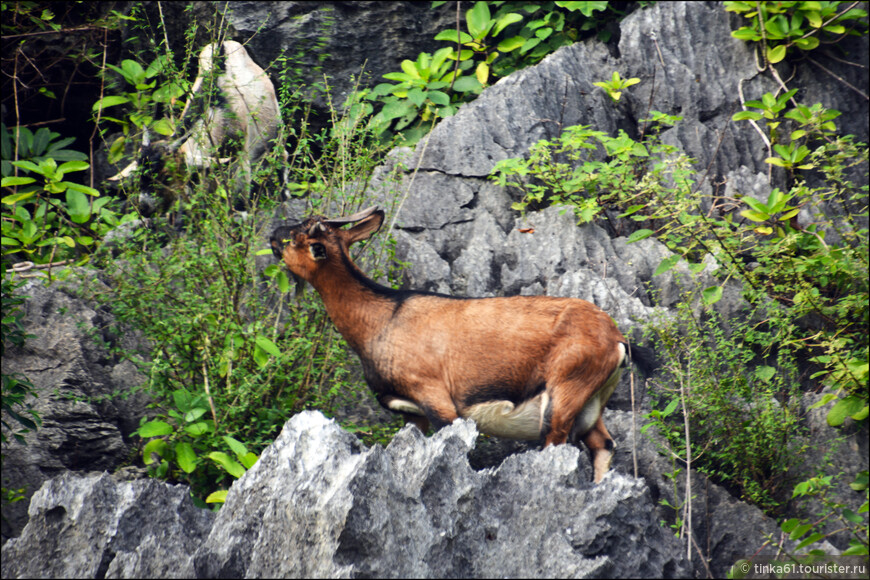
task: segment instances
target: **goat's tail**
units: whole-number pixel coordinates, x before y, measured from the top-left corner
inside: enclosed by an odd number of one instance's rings
[[[634,364],[645,376],[649,377],[658,369],[660,365],[652,348],[640,346],[635,344],[626,344],[629,353],[628,362]]]

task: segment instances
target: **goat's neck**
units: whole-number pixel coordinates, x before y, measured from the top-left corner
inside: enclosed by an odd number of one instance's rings
[[[377,335],[389,319],[394,309],[394,303],[379,289],[387,289],[370,280],[368,285],[361,280],[368,278],[354,265],[348,259],[344,265],[332,263],[321,269],[311,282],[322,298],[328,315],[342,335],[357,353],[361,353],[370,337]],[[351,275],[348,267],[354,270],[358,276]]]

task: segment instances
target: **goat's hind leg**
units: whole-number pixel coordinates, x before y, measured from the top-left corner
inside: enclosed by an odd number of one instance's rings
[[[600,415],[594,426],[586,434],[582,436],[582,440],[588,449],[593,467],[593,483],[599,483],[610,468],[615,446],[614,442],[604,424],[603,419]]]

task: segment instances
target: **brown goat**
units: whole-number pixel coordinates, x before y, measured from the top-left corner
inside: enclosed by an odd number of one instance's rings
[[[590,450],[596,484],[609,469],[614,445],[601,417],[605,405],[617,385],[627,349],[644,372],[649,373],[654,365],[652,350],[628,344],[606,312],[582,299],[539,296],[523,296],[492,298],[459,298],[426,292],[393,290],[368,279],[349,258],[348,247],[375,234],[383,222],[384,212],[373,207],[346,218],[328,219],[313,216],[300,224],[276,228],[271,237],[272,250],[296,276],[312,284],[321,297],[330,318],[361,360],[367,382],[383,407],[402,414],[425,432],[430,422],[438,429],[460,417],[474,418],[481,432],[501,437],[528,440],[544,439],[546,445],[582,440]],[[339,229],[346,223],[357,223],[349,229]]]

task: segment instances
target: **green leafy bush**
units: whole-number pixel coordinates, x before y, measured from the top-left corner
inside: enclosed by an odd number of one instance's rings
[[[464,27],[441,31],[435,36],[435,40],[451,43],[433,53],[420,53],[416,60],[404,60],[401,64],[402,71],[384,74],[384,78],[395,83],[382,83],[370,90],[363,91],[361,97],[368,102],[363,114],[369,115],[378,104],[380,108],[371,120],[371,128],[387,140],[399,134],[403,144],[412,145],[427,133],[437,119],[452,116],[461,104],[475,99],[485,87],[515,71],[538,62],[548,54],[596,30],[604,32],[606,23],[626,15],[615,10],[606,2],[495,2],[479,1],[464,13]],[[444,2],[434,2],[433,7],[439,7]]]
[[[860,34],[862,30],[866,32],[866,11],[856,7],[856,3],[836,2],[772,1],[757,2],[729,1],[724,3],[727,11],[735,12],[750,20],[749,25],[741,27],[732,33],[733,37],[746,41],[761,42],[763,46],[765,62],[776,63],[784,59],[789,50],[796,48],[805,51],[811,51],[823,43],[835,42],[847,34]],[[844,4],[847,8],[841,9]]]
[[[5,192],[2,201],[2,253],[38,263],[88,256],[106,233],[123,222],[125,218],[112,209],[113,201],[111,197],[101,197],[98,190],[67,179],[68,174],[88,170],[89,166],[83,153],[65,148],[73,142],[73,138],[59,139],[60,135],[45,128],[32,132],[24,126],[8,129],[4,124],[0,129],[0,150],[2,154],[2,186]]]
[[[585,126],[568,127],[556,140],[537,142],[526,157],[499,161],[490,178],[523,194],[513,208],[521,210],[555,204],[574,210],[580,223],[615,215],[638,222],[639,229],[620,224],[630,243],[653,235],[674,253],[657,267],[656,276],[672,270],[682,261],[690,274],[702,272],[712,256],[721,282],[698,293],[701,303],[710,306],[721,299],[726,281],[738,281],[749,309],[740,320],[720,321],[711,310],[699,318],[685,306],[696,302],[689,296],[674,322],[653,327],[654,342],[664,345],[670,376],[685,382],[692,395],[686,399],[692,438],[686,443],[683,420],[676,420],[676,393],[662,399],[653,418],[670,438],[678,454],[685,456],[686,445],[692,445],[693,465],[712,474],[750,500],[774,512],[786,498],[783,485],[797,456],[787,445],[787,435],[798,430],[799,364],[812,364],[811,379],[834,388],[819,404],[836,402],[828,414],[829,424],[840,425],[846,417],[867,421],[868,317],[867,146],[834,134],[836,113],[819,106],[789,105],[792,94],[768,95],[747,105],[762,109],[762,113],[737,114],[748,121],[766,120],[772,146],[770,165],[788,171],[789,191],[772,189],[766,199],[706,197],[696,192],[692,161],[657,140],[658,130],[679,120],[654,111],[639,141],[620,131],[615,138]],[[859,167],[864,176],[862,186],[851,182]],[[801,211],[813,217],[803,226],[796,218]],[[802,172],[812,171],[812,186]]]

